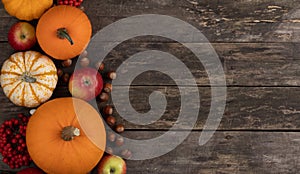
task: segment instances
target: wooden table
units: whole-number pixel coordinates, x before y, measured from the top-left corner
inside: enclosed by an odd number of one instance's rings
[[[299,132],[300,124],[300,100],[298,96],[300,92],[300,43],[300,0],[255,0],[251,1],[243,0],[127,0],[87,0],[82,4],[93,25],[93,34],[109,24],[123,18],[141,14],[162,14],[178,18],[191,24],[201,31],[208,39],[217,53],[222,63],[226,75],[227,89],[227,97],[226,108],[220,125],[214,135],[209,142],[202,146],[198,146],[198,139],[209,113],[211,98],[211,86],[204,68],[200,62],[194,62],[195,56],[184,46],[172,40],[160,37],[150,36],[131,39],[118,45],[105,59],[109,68],[115,69],[127,58],[136,53],[150,49],[154,49],[171,53],[186,64],[195,77],[201,97],[201,107],[198,120],[192,132],[185,141],[169,153],[157,158],[139,161],[127,161],[128,173],[143,174],[163,173],[167,174],[216,173],[299,173],[300,136]],[[164,92],[168,100],[167,110],[160,120],[152,124],[144,126],[133,124],[124,120],[116,113],[117,121],[126,125],[125,135],[139,139],[149,138],[160,135],[169,129],[176,122],[180,106],[180,95],[176,86],[170,78],[157,72],[148,72],[140,75],[133,83],[131,87],[130,99],[134,108],[141,112],[149,111],[148,97],[151,91],[159,90]],[[6,13],[1,3],[0,8],[0,64],[14,52],[7,42],[7,33],[11,25],[17,20]],[[28,109],[14,106],[4,95],[1,88],[0,97],[0,123],[7,118],[15,117],[20,112],[28,113]],[[53,97],[70,96],[65,83],[60,81]],[[10,170],[2,163],[0,169],[4,171]],[[72,71],[71,67],[68,71]]]

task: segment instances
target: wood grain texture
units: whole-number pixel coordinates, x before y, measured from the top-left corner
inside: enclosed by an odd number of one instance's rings
[[[167,0],[145,0],[137,1],[133,0],[125,1],[121,0],[113,1],[102,1],[85,1],[84,4],[87,13],[90,17],[93,24],[94,33],[109,24],[117,20],[134,15],[149,14],[159,14],[171,16],[181,19],[193,25],[201,31],[207,37],[210,42],[299,42],[300,37],[299,22],[300,13],[299,12],[299,0],[292,1],[286,0],[273,1],[269,0],[249,1],[242,0],[232,1],[206,0],[181,0],[177,1]]]
[[[299,130],[300,126],[298,120],[300,109],[298,104],[299,100],[297,96],[300,95],[300,91],[298,87],[229,87],[227,90],[227,99],[225,111],[220,125],[218,129],[221,130]],[[159,91],[163,93],[168,101],[165,112],[157,122],[144,126],[140,125],[136,125],[125,120],[120,116],[116,110],[113,115],[117,117],[117,122],[125,124],[126,130],[134,130],[139,129],[150,130],[161,129],[166,130],[172,127],[177,120],[181,104],[179,90],[176,86],[134,86],[130,88],[129,94],[131,105],[137,112],[144,113],[149,112],[150,108],[148,101],[150,94],[155,91]],[[197,122],[193,130],[202,130],[209,113],[211,98],[211,91],[209,87],[200,87],[197,89],[190,87],[185,87],[191,90],[199,90],[199,94],[201,98],[201,104]],[[58,88],[55,95],[62,96],[69,96],[67,88]],[[111,101],[107,103],[99,103],[98,108],[101,112],[104,105],[116,102],[127,104],[124,101]],[[189,107],[194,108],[196,107],[194,103],[199,99],[196,98],[191,98],[190,102],[188,103]],[[119,90],[121,91],[126,88],[119,86],[114,86],[114,91]],[[126,95],[127,91],[124,90],[124,93],[116,93],[120,95]],[[189,123],[189,120],[185,120],[182,124]],[[124,111],[125,108],[116,108]],[[188,127],[182,126],[182,130]]]
[[[300,130],[300,125],[298,119],[300,111],[299,100],[300,91],[298,88],[290,87],[268,87],[260,88],[238,87],[229,87],[227,94],[227,99],[225,111],[220,125],[218,129],[221,130],[290,130]],[[143,130],[168,129],[176,122],[180,109],[181,104],[179,92],[177,88],[172,86],[167,87],[151,86],[137,86],[131,87],[130,94],[130,100],[133,108],[139,112],[144,113],[148,112],[150,110],[150,106],[148,100],[149,95],[154,91],[160,91],[165,94],[168,103],[165,112],[157,122],[145,126],[133,124],[124,120],[116,111],[114,114],[118,122],[125,124],[126,130],[145,129]],[[201,105],[198,117],[198,120],[194,128],[196,130],[202,130],[209,113],[211,99],[210,88],[204,87],[199,87],[198,89],[201,97]],[[1,123],[6,119],[17,116],[20,112],[28,114],[29,109],[15,106],[1,93],[0,98],[2,105],[0,108],[0,114],[2,118],[0,122]],[[65,97],[70,96],[67,87],[59,87],[56,90],[52,98],[59,97]],[[192,104],[198,100],[192,97],[188,106],[195,109],[195,104]],[[184,129],[188,127],[183,125],[189,124],[189,120],[185,120],[181,128]],[[99,104],[100,111],[105,104]],[[121,103],[126,101],[115,101]],[[116,88],[123,88],[114,86]]]
[[[167,174],[171,173],[176,174],[188,173],[203,174],[229,174],[233,173],[250,174],[262,173],[269,174],[275,174],[279,173],[294,174],[300,169],[298,156],[299,152],[300,138],[299,133],[295,132],[241,132],[229,131],[215,132],[214,136],[203,146],[199,146],[198,143],[200,132],[193,131],[184,142],[168,153],[160,157],[141,161],[137,161],[127,160],[127,173],[142,174],[149,174],[158,173]],[[130,138],[139,140],[144,139],[150,139],[163,134],[165,132],[155,131],[126,131],[123,135]],[[9,170],[6,166],[0,163],[1,170]],[[158,143],[157,146],[163,148],[165,144]],[[148,149],[134,149],[142,152]],[[115,149],[116,151],[120,151],[122,149]]]
[[[198,146],[198,138],[207,118],[210,109],[211,95],[210,86],[217,86],[210,83],[203,66],[191,52],[182,45],[166,38],[151,36],[139,37],[131,39],[118,45],[105,59],[107,69],[116,69],[125,60],[136,53],[148,50],[158,50],[168,52],[174,55],[186,65],[195,77],[198,87],[192,87],[190,83],[185,83],[184,88],[190,90],[198,90],[201,98],[198,120],[193,131],[187,139],[173,151],[159,158],[142,161],[127,161],[128,173],[142,174],[153,173],[172,173],[176,174],[187,173],[214,173],[219,174],[228,173],[297,173],[300,168],[299,163],[299,132],[300,124],[299,120],[300,108],[299,103],[300,87],[300,53],[299,49],[300,33],[300,21],[299,0],[257,0],[253,1],[245,0],[230,0],[224,1],[212,0],[87,0],[83,4],[85,11],[91,20],[94,34],[106,26],[118,20],[135,15],[148,14],[161,14],[175,17],[187,22],[198,29],[208,38],[219,57],[225,73],[228,88],[225,112],[217,131],[209,142],[203,146]],[[133,124],[125,120],[115,111],[117,122],[125,124],[125,136],[138,139],[152,138],[161,135],[175,124],[180,110],[180,96],[178,88],[172,79],[167,75],[154,71],[141,73],[132,83],[130,90],[130,101],[134,109],[142,113],[148,112],[150,108],[148,101],[150,93],[157,90],[165,94],[168,102],[164,115],[155,123],[144,126]],[[0,65],[14,52],[7,42],[7,34],[11,25],[19,20],[8,15],[5,11],[2,2],[0,4]],[[4,95],[0,88],[0,124],[5,120],[16,116],[20,112],[29,115],[29,109],[13,105]],[[60,80],[52,98],[71,96],[67,88],[67,84]],[[0,161],[0,173],[11,170]],[[185,82],[184,73],[178,75],[176,79]],[[64,68],[65,72],[71,73],[74,67],[74,63],[72,67]],[[190,107],[194,107],[197,100],[191,98]],[[121,84],[112,88],[121,90],[125,87]],[[175,32],[184,36],[182,29],[178,28]],[[199,45],[198,41],[191,41],[190,45]],[[100,110],[106,103],[97,103]],[[207,56],[207,50],[201,50],[203,56]],[[61,67],[61,61],[55,61],[57,66]],[[114,38],[110,38],[107,42],[118,41]],[[36,25],[37,21],[31,21],[32,25]],[[163,147],[164,143],[157,145]]]
[[[0,42],[3,41],[7,41],[7,35],[10,28],[16,21],[17,23],[17,19],[13,17],[12,17],[5,11],[2,1],[0,3],[0,34],[1,32],[0,38]]]
[[[219,57],[226,77],[226,84],[229,86],[300,86],[300,73],[299,69],[300,65],[300,52],[298,48],[300,44],[292,43],[274,43],[270,44],[262,43],[243,43],[245,44],[235,43],[226,44],[220,43],[216,43],[212,45]],[[116,47],[111,53],[107,55],[104,61],[107,69],[116,70],[128,58],[137,53],[148,50],[157,50],[170,53],[183,62],[193,75],[198,86],[216,86],[216,84],[210,83],[207,74],[203,65],[193,53],[182,45],[178,43],[137,43],[133,41],[127,41]],[[150,71],[142,73],[137,77],[132,85],[174,85],[174,80],[163,73]],[[0,53],[0,66],[14,52],[10,46],[6,43],[0,43],[0,49],[2,50]],[[185,83],[185,73],[179,71],[176,76],[180,82]],[[71,73],[73,69],[71,68],[65,68],[64,70]],[[61,61],[55,61],[57,66],[61,67]],[[203,56],[207,56],[207,50],[203,50]],[[73,64],[73,68],[76,62],[76,58]],[[188,86],[191,84],[187,83],[185,84]]]
[[[225,111],[220,125],[217,129],[222,130],[299,130],[300,126],[298,119],[300,111],[298,95],[299,97],[300,93],[299,88],[277,87],[252,88],[246,87],[231,87],[227,89],[227,98]],[[149,95],[155,91],[159,91],[164,94],[168,102],[164,114],[154,123],[147,125],[137,125],[125,120],[118,114],[118,110],[126,114],[126,107],[122,108],[116,108],[114,114],[116,117],[118,122],[125,124],[126,130],[133,130],[137,129],[152,130],[159,129],[166,130],[179,123],[181,129],[188,129],[192,118],[186,119],[182,122],[178,122],[178,117],[181,110],[181,100],[180,96],[188,94],[181,92],[180,95],[178,87],[140,86],[135,86],[130,89],[129,94],[132,107],[139,113],[148,113],[151,109],[149,103]],[[211,92],[210,88],[204,87],[200,87],[197,89],[190,87],[186,87],[188,91],[192,91],[199,90],[200,100],[200,108],[197,122],[193,130],[199,130],[203,129],[209,113],[211,102]],[[184,107],[192,109],[197,109],[196,103],[199,99],[195,98],[191,98],[189,103],[184,103]],[[115,94],[118,96],[126,95],[127,92],[124,87],[116,87],[115,85],[114,89],[120,91]],[[114,102],[126,106],[127,101],[119,100]]]
[[[297,173],[300,168],[298,155],[300,152],[299,145],[299,133],[293,132],[286,133],[282,132],[228,132],[216,132],[210,141],[203,146],[199,146],[198,143],[200,132],[192,132],[187,139],[174,150],[160,157],[142,161],[127,161],[128,169],[128,173],[143,174],[161,173],[166,174],[172,173],[175,174],[189,173],[202,174],[230,174],[234,173],[245,174],[252,174],[263,173],[267,174],[284,173],[290,174]],[[161,132],[127,132],[126,135],[131,138],[138,139],[143,139],[152,138],[161,134]],[[159,144],[156,145],[164,149],[164,144]],[[137,149],[142,152],[148,149]]]
[[[227,84],[231,86],[228,90],[227,105],[223,119],[219,128],[224,130],[229,129],[299,129],[300,126],[296,120],[299,115],[298,101],[300,77],[298,69],[299,63],[297,44],[288,43],[284,44],[259,44],[214,44],[223,64],[226,75]],[[179,55],[179,59],[186,63],[195,76],[198,83],[201,99],[201,107],[198,122],[195,129],[202,129],[208,114],[210,106],[210,92],[209,83],[203,68],[199,62],[194,61],[193,57],[176,43],[171,43],[160,45],[147,43],[140,47],[134,47],[138,44],[136,42],[118,46],[106,59],[108,69],[114,69],[118,67],[126,57],[143,50],[152,49],[158,49],[168,51],[175,55]],[[179,112],[180,103],[178,90],[174,81],[167,76],[159,73],[148,72],[140,75],[132,82],[133,86],[131,94],[131,98],[136,109],[141,112],[149,111],[148,96],[152,91],[158,89],[166,93],[170,103],[163,118],[154,124],[145,127],[145,129],[167,129],[175,122]],[[14,117],[21,112],[28,113],[28,109],[15,106],[5,97],[2,91],[0,91],[0,101],[4,104],[0,109],[0,114],[4,118],[1,122],[7,118]],[[54,92],[52,98],[66,96],[71,96],[67,88],[67,84],[60,79],[57,88]],[[4,61],[13,51],[8,44],[0,43],[1,52],[0,53],[0,66]],[[127,123],[120,119],[120,121],[125,123],[128,129],[139,129],[143,127]],[[61,67],[60,61],[55,61],[58,67]],[[72,67],[65,70],[69,72],[72,72]],[[192,88],[187,83],[186,88]],[[177,80],[184,80],[180,76]],[[273,87],[261,87],[259,86],[275,86]],[[196,99],[191,99],[191,106],[194,100]]]
[[[299,57],[300,53],[298,48],[300,45],[295,43],[244,43],[245,44],[237,43],[215,43],[211,45],[218,55],[224,70],[227,85],[232,86],[299,86],[300,84],[299,67],[300,61]],[[150,50],[157,50],[167,52],[173,55],[186,65],[189,70],[194,76],[195,80],[199,86],[216,86],[217,84],[210,83],[205,69],[202,63],[189,49],[178,43],[139,43],[132,41],[127,41],[118,46],[107,56],[105,61],[108,66],[108,69],[112,69],[116,70],[122,63],[133,55],[140,52]],[[156,72],[145,72],[135,80],[134,85],[174,85],[174,81],[162,73]],[[176,80],[177,80],[188,85],[191,85],[185,81],[186,77],[186,73],[179,70],[177,74],[171,74],[177,77]],[[210,50],[202,49],[200,55],[210,60]],[[188,44],[192,47],[201,47],[201,44]],[[138,65],[133,62],[130,68],[134,69]],[[211,64],[207,65],[211,67],[216,67],[217,65]],[[164,65],[168,65],[168,62],[160,62]]]
[[[280,0],[276,1],[268,0],[251,1],[239,0],[222,1],[216,0],[180,0],[176,1],[168,0],[143,0],[139,1],[131,0],[98,0],[90,0],[83,3],[86,12],[91,20],[93,27],[93,34],[108,25],[120,19],[130,16],[144,14],[159,14],[172,16],[183,20],[191,24],[200,30],[208,38],[210,42],[299,42],[300,37],[299,22],[300,13],[298,0]],[[10,27],[17,19],[9,17],[3,8],[2,2],[0,8],[0,20],[2,24],[0,28],[1,33],[7,33]],[[0,35],[0,41],[7,41],[6,35]]]

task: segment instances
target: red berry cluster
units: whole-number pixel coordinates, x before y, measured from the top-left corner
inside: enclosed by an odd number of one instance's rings
[[[59,5],[68,5],[72,6],[79,7],[83,1],[84,0],[58,0],[57,3]]]
[[[18,118],[13,118],[9,120],[6,120],[0,127],[0,153],[1,153],[3,157],[2,161],[7,164],[8,164],[10,168],[14,169],[15,168],[19,168],[23,166],[28,166],[31,160],[31,159],[27,150],[25,139],[26,132],[26,128],[29,118],[23,115],[24,114],[20,114],[19,113]]]

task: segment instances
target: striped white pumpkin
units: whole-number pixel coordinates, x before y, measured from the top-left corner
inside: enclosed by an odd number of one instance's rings
[[[35,107],[48,100],[52,95],[57,83],[58,78],[57,75],[57,70],[52,60],[46,56],[38,52],[34,51],[28,51],[26,52],[19,52],[12,55],[4,63],[1,70],[1,85],[6,96],[15,104],[19,106],[31,107]]]

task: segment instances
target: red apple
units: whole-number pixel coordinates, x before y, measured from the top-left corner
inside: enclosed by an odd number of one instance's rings
[[[22,171],[17,172],[17,174],[44,174],[44,172],[40,169],[32,167],[28,168],[27,168],[20,170]]]
[[[30,24],[26,22],[16,22],[10,29],[8,35],[8,41],[9,43],[15,50],[20,51],[28,50],[34,46],[36,42],[35,28]]]
[[[113,155],[108,155],[104,157],[103,157],[99,163],[97,167],[97,174],[126,174],[126,164],[124,160],[120,157]]]
[[[90,68],[80,68],[82,69],[75,70],[75,71],[70,78],[69,83],[69,90],[73,97],[81,98],[82,99],[88,101],[93,99],[97,96],[99,95],[102,90],[103,86],[103,81],[102,77],[98,72],[96,69]]]

